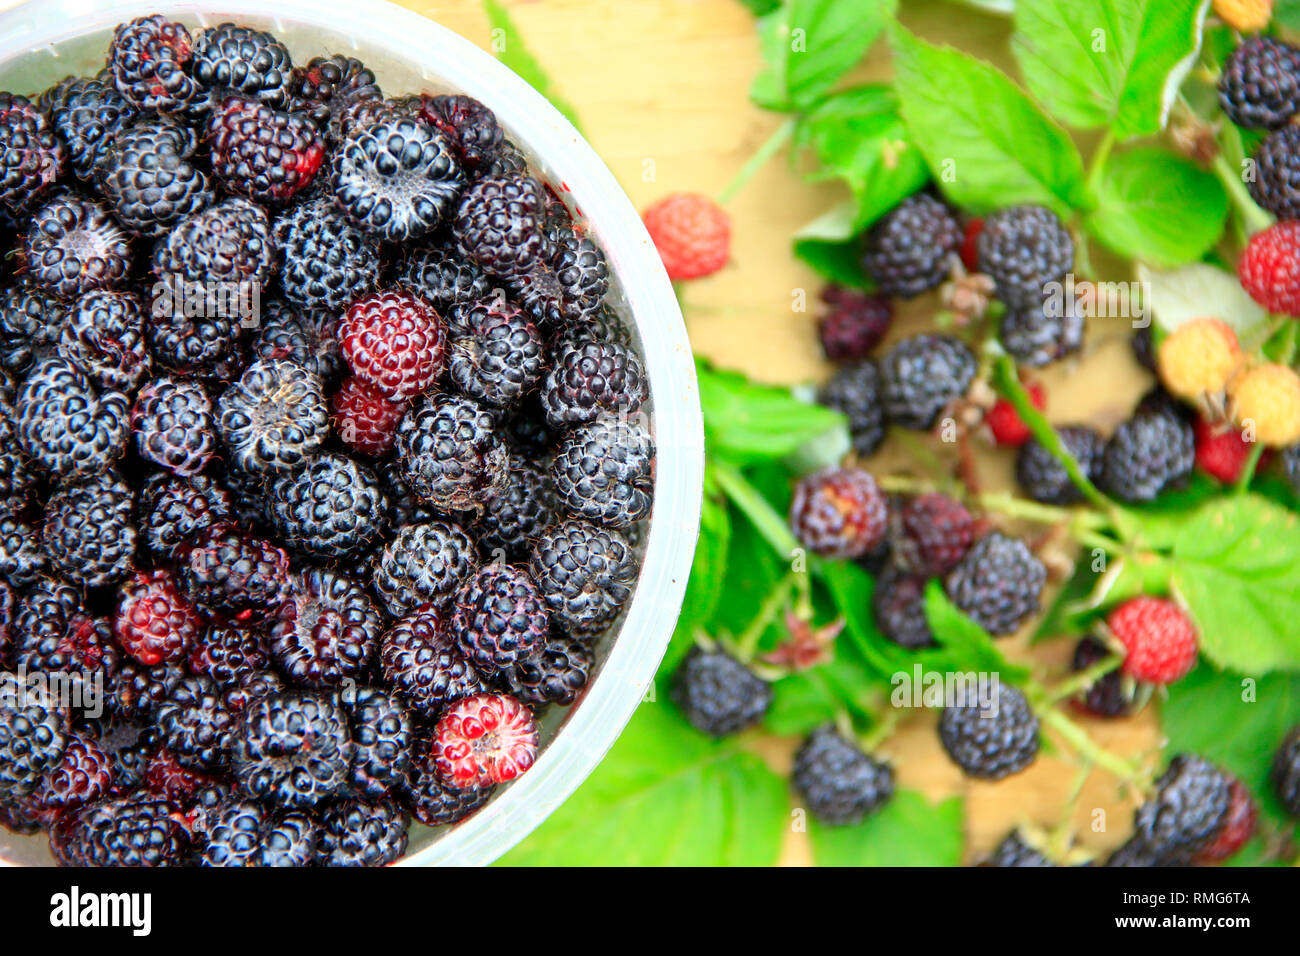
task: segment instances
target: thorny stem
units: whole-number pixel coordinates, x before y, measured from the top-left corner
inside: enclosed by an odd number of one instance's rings
[[[726,205],[766,162],[778,152],[792,136],[797,121],[792,117],[786,119],[744,164],[718,194],[717,200],[720,205]]]
[[[1043,722],[1054,729],[1081,757],[1106,770],[1124,782],[1135,781],[1139,776],[1141,771],[1136,766],[1096,744],[1086,732],[1055,707],[1049,707],[1040,715]]]

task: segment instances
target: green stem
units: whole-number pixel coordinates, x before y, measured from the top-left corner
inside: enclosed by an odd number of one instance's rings
[[[1212,170],[1223,186],[1248,232],[1252,234],[1268,227],[1273,221],[1272,217],[1255,203],[1240,175],[1239,171],[1234,170],[1222,152],[1212,162]]]
[[[722,460],[715,460],[710,464],[714,477],[729,499],[749,520],[760,534],[784,560],[789,561],[801,546],[790,530],[785,520],[753,486],[735,466]]]
[[[1101,549],[1108,554],[1113,554],[1120,550],[1122,543],[1111,537],[1085,529],[1075,529],[1074,534],[1075,539],[1082,545],[1089,547]]]
[[[1090,688],[1098,679],[1115,670],[1122,664],[1123,658],[1117,655],[1111,655],[1058,683],[1046,692],[1046,704],[1054,705]]]
[[[1016,497],[1006,492],[988,492],[977,496],[974,501],[985,510],[995,512],[1011,518],[1020,519],[1048,525],[1067,524],[1073,529],[1102,529],[1110,524],[1105,515],[1090,511],[1048,505]]]
[[[881,745],[896,729],[901,719],[901,709],[893,707],[889,707],[878,717],[876,722],[869,731],[859,739],[859,743],[864,752],[871,753]]]
[[[1248,490],[1253,479],[1265,447],[1262,442],[1255,441],[1252,445],[1248,458],[1234,485],[1233,492],[1236,496],[1243,494]]]
[[[1300,325],[1300,320],[1291,319],[1284,327],[1284,339],[1282,349],[1278,357],[1279,362],[1290,367],[1294,363],[1298,344],[1297,330]]]
[[[1058,708],[1050,707],[1040,715],[1043,722],[1054,729],[1080,756],[1096,765],[1105,769],[1123,781],[1127,782],[1137,779],[1140,770],[1131,763],[1101,747],[1092,740],[1084,730],[1068,718]]]
[[[785,605],[795,582],[795,576],[792,571],[773,587],[756,614],[736,641],[736,649],[739,659],[745,663],[752,661],[757,651],[759,641]]]
[[[1074,484],[1089,501],[1109,516],[1117,527],[1124,523],[1121,509],[1100,491],[1084,473],[1075,459],[1065,448],[1059,435],[1046,418],[1033,404],[1028,394],[1020,382],[1014,361],[1009,355],[1001,355],[996,361],[994,371],[995,387],[1012,403],[1020,417],[1040,444],[1059,461]]]
[[[778,152],[792,136],[797,122],[793,116],[786,119],[744,164],[718,194],[717,200],[720,205],[726,205],[766,162]]]
[[[1116,142],[1116,135],[1113,129],[1108,129],[1099,143],[1090,161],[1087,182],[1087,187],[1090,197],[1095,197],[1108,159]]]

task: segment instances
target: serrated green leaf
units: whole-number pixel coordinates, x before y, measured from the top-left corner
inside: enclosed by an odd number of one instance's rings
[[[916,791],[899,790],[884,808],[855,826],[835,827],[825,826],[810,819],[809,834],[816,863],[821,866],[844,867],[873,866],[913,867],[950,867],[961,865],[964,842],[964,815],[961,799],[954,797],[932,804]]]
[[[739,464],[785,457],[795,452],[810,439],[834,429],[847,429],[847,422],[842,414],[822,406],[801,401],[786,388],[755,383],[738,373],[713,369],[701,362],[698,366],[701,403],[704,409],[704,426],[709,454],[722,456]]]
[[[902,116],[940,186],[958,205],[978,213],[1017,203],[1041,203],[1064,215],[1086,203],[1083,166],[1077,149],[1065,130],[1046,116],[1010,79],[993,67],[952,48],[932,45],[897,27],[892,32],[896,86],[900,99]]]
[[[1095,0],[1086,4],[1073,0],[1019,0],[1015,15],[1016,32],[1011,43],[1029,91],[1061,121],[1079,128],[1110,126],[1119,139],[1155,134],[1163,128],[1176,91],[1198,52],[1207,0]]]
[[[924,185],[930,176],[924,158],[910,140],[897,108],[897,98],[887,85],[872,85],[852,89],[826,97],[801,117],[795,135],[795,144],[812,149],[820,166],[813,175],[814,179],[838,178],[844,181],[853,193],[856,205],[853,215],[852,232],[859,232]]]
[[[499,60],[511,69],[540,93],[577,128],[581,130],[576,111],[555,89],[554,84],[525,44],[509,13],[500,0],[483,0],[483,6],[493,31],[501,40],[493,47]]]
[[[1112,156],[1105,166],[1095,194],[1096,207],[1087,214],[1086,226],[1102,243],[1123,256],[1165,266],[1177,266],[1197,260],[1221,238],[1228,211],[1228,198],[1218,180],[1187,160],[1157,147],[1142,147]]]
[[[715,742],[696,732],[665,702],[643,704],[606,758],[576,792],[529,837],[500,861],[506,865],[555,866],[768,866],[776,862],[789,818],[789,803],[785,783],[754,755],[739,750],[734,741]]]
[[[1219,666],[1257,675],[1284,668],[1300,669],[1300,516],[1254,493],[1242,496],[1213,499],[1187,516],[1168,519],[1163,528],[1153,523],[1143,525],[1144,534],[1167,535],[1171,543],[1168,561],[1170,583],[1187,603],[1199,630],[1201,654]]]
[[[807,108],[830,90],[846,72],[858,63],[877,38],[896,8],[896,0],[783,0],[779,7],[758,20],[760,49],[765,65],[752,84],[751,97],[759,106],[784,111]]]
[[[1275,674],[1253,678],[1229,671],[1217,671],[1203,663],[1181,680],[1169,687],[1169,696],[1161,708],[1162,728],[1168,740],[1168,752],[1195,752],[1228,769],[1249,788],[1266,816],[1279,823],[1287,820],[1268,779],[1273,756],[1286,733],[1300,721],[1300,674]]]

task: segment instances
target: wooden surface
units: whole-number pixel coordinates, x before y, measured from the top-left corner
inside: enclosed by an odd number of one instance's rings
[[[716,194],[781,120],[749,104],[747,89],[759,66],[753,19],[737,0],[638,0],[618,3],[583,0],[507,0],[525,42],[577,112],[586,135],[640,209],[665,193],[684,190]],[[812,303],[823,284],[789,254],[792,233],[845,196],[835,185],[807,185],[779,158],[769,163],[729,205],[735,234],[732,263],[719,275],[688,285],[684,293],[688,326],[695,349],[720,363],[772,382],[795,383],[820,380],[827,374],[814,335],[815,310],[798,314],[791,309],[793,291],[805,288]],[[1030,770],[997,785],[965,781],[940,750],[931,717],[923,714],[907,723],[883,749],[895,760],[899,782],[932,796],[964,795],[972,855],[983,853],[1020,821],[1050,827],[1059,819],[1077,773],[1076,765],[1046,752]],[[1084,419],[1107,428],[1123,418],[1149,383],[1132,362],[1126,346],[1127,327],[1100,323],[1092,329],[1085,357],[1049,370],[1042,376],[1051,397],[1048,414],[1059,423]],[[948,3],[907,1],[904,20],[919,32],[1005,62],[1006,25],[1002,20],[967,13]],[[1127,836],[1131,812],[1104,771],[1092,772],[1074,814],[1082,845],[1097,848],[1113,847]],[[1099,743],[1124,754],[1154,754],[1159,744],[1157,727],[1150,714],[1122,722],[1084,722]],[[477,2],[427,4],[407,4],[487,47],[488,26]],[[1043,676],[1061,673],[1072,642],[1054,641],[1029,653],[1023,636],[1006,641],[1012,657],[1032,662]],[[989,487],[1010,486],[1011,456],[990,451],[981,458],[981,474]],[[931,297],[907,307],[894,336],[923,329],[937,305]],[[795,741],[761,740],[755,744],[778,769],[786,769]],[[888,54],[879,46],[859,72],[864,79],[888,76]],[[889,446],[869,464],[877,470],[906,470],[906,455]],[[810,861],[803,835],[790,833],[783,860],[793,865]],[[1106,811],[1102,830],[1095,831],[1098,809]]]

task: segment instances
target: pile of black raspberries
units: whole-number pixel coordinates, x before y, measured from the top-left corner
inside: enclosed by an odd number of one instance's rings
[[[644,413],[648,376],[606,300],[607,261],[557,195],[534,176],[487,106],[464,95],[383,96],[371,71],[350,56],[318,57],[298,66],[274,35],[227,23],[195,33],[157,14],[119,25],[99,74],[67,78],[34,98],[0,92],[0,239],[5,246],[0,332],[0,823],[19,833],[47,831],[55,859],[69,865],[379,865],[403,855],[412,818],[433,827],[459,822],[535,761],[541,709],[575,702],[591,677],[594,645],[627,603],[638,571],[637,526],[651,509],[655,447]]]

